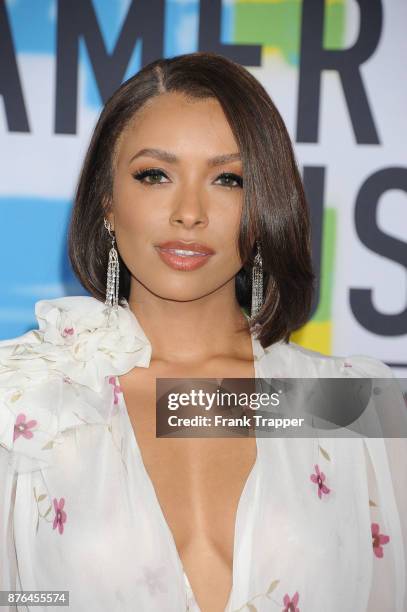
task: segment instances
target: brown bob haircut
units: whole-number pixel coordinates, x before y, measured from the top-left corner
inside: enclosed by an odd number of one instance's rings
[[[111,243],[102,219],[112,203],[115,154],[118,140],[135,115],[149,99],[170,92],[180,92],[192,99],[216,98],[222,107],[238,145],[242,160],[244,200],[237,248],[243,265],[235,279],[236,298],[241,308],[250,316],[251,302],[251,275],[257,240],[262,254],[264,299],[262,307],[249,323],[264,348],[281,339],[288,343],[290,334],[308,321],[313,300],[314,280],[311,257],[311,233],[309,212],[299,171],[288,132],[281,116],[264,87],[246,68],[218,54],[197,52],[153,61],[121,85],[105,104],[94,130],[77,185],[68,238],[68,250],[72,268],[85,289],[98,300],[105,301],[108,254]],[[131,275],[119,254],[120,271],[119,304],[129,299]]]

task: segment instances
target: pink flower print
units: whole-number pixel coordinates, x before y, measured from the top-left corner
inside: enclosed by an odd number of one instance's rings
[[[322,493],[327,494],[331,491],[330,490],[324,483],[323,485],[325,478],[326,478],[324,473],[319,471],[319,467],[320,466],[316,465],[314,467],[316,472],[316,476],[315,474],[311,474],[310,478],[313,482],[318,484],[318,495],[321,500],[322,494]]]
[[[119,401],[118,394],[123,392],[120,386],[118,385],[116,385],[116,379],[114,376],[110,376],[112,377],[109,377],[109,383],[113,386],[114,400],[114,404],[117,405]]]
[[[58,526],[59,533],[62,534],[64,527],[63,523],[65,523],[67,518],[66,512],[63,509],[65,501],[65,498],[60,498],[59,504],[56,498],[53,500],[55,512],[55,516],[53,524],[53,530]]]
[[[37,421],[33,420],[26,422],[26,416],[24,413],[20,413],[17,417],[14,427],[14,431],[13,442],[21,435],[28,439],[33,437],[33,432],[29,431],[29,429],[37,425]]]
[[[65,327],[62,332],[62,336],[65,338],[73,335],[74,333],[74,328],[70,327]]]
[[[388,535],[381,534],[379,524],[375,523],[372,523],[371,526],[372,541],[374,554],[379,558],[383,558],[383,548],[381,545],[389,542],[390,538]]]
[[[297,592],[296,591],[291,600],[288,594],[285,594],[283,600],[285,607],[282,612],[300,612],[300,610],[297,606],[299,599],[299,593]]]

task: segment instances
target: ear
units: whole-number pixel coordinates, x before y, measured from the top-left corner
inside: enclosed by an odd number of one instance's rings
[[[113,212],[110,212],[105,215],[105,216],[108,221],[109,221],[111,228],[112,231],[114,231],[114,216]]]
[[[114,214],[112,210],[112,207],[106,204],[105,204],[103,208],[105,211],[109,211],[107,212],[105,212],[104,216],[110,224],[112,232],[113,230],[114,232]]]

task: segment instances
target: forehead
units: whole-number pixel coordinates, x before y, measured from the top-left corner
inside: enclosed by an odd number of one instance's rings
[[[221,105],[216,98],[192,99],[179,92],[172,92],[159,95],[149,100],[133,117],[127,127],[122,133],[117,141],[116,150],[118,163],[135,154],[137,148],[154,147],[170,150],[179,155],[204,154],[206,158],[215,153],[230,153],[239,149]]]

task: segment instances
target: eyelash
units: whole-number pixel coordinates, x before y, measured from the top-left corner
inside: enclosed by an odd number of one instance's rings
[[[164,176],[168,178],[162,170],[154,168],[147,168],[136,173],[132,175],[135,179],[149,186],[164,184],[159,182],[155,183],[144,182],[143,179],[149,176],[155,176],[159,175]],[[224,186],[233,188],[242,187],[243,185],[243,178],[237,174],[225,172],[217,176],[217,180],[222,177],[226,177],[234,180],[238,185],[224,185]]]

